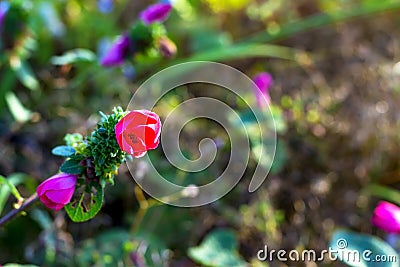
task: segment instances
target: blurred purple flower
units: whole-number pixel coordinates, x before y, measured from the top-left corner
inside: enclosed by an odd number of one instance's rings
[[[372,224],[376,226],[389,233],[400,233],[400,208],[397,206],[389,202],[384,201],[380,201],[374,211],[374,213],[372,219]]]
[[[131,254],[129,255],[131,260],[134,265],[134,266],[139,267],[144,267],[146,266],[145,263],[143,256],[138,253],[133,251],[133,252],[129,253]]]
[[[2,2],[0,2],[0,29],[1,29],[5,16],[8,11],[10,4],[6,1]]]
[[[152,5],[151,5],[145,9],[145,10],[140,13],[140,18],[144,23],[148,25],[157,22],[162,22],[166,20],[170,13],[172,9],[172,5],[169,3],[157,3]]]
[[[126,79],[131,80],[133,80],[135,77],[136,71],[133,65],[129,63],[122,66],[122,72]]]
[[[122,64],[128,55],[130,48],[130,40],[128,36],[129,35],[124,34],[117,39],[102,57],[100,62],[102,66],[106,67],[117,66]]]
[[[267,72],[262,72],[258,74],[253,78],[253,81],[256,85],[255,91],[255,95],[257,102],[257,104],[259,108],[263,108],[268,105],[270,101],[269,90],[273,84],[273,79],[271,75]]]
[[[97,7],[100,12],[105,14],[109,13],[113,10],[114,4],[113,5],[113,0],[97,0]]]

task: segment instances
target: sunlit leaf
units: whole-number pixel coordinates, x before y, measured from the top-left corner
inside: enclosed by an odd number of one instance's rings
[[[32,116],[32,112],[23,106],[23,105],[16,95],[12,92],[10,91],[5,94],[5,96],[6,102],[11,113],[16,121],[20,122],[24,122],[28,121],[31,117]]]
[[[398,190],[388,187],[381,185],[375,184],[371,184],[364,189],[365,192],[377,197],[390,201],[399,205],[400,205],[400,193]]]
[[[52,154],[58,156],[68,157],[74,155],[76,151],[73,147],[69,146],[58,146],[52,149]]]
[[[329,247],[332,250],[339,251],[336,254],[340,260],[346,263],[347,265],[355,267],[371,267],[375,266],[386,267],[398,267],[398,263],[400,259],[398,254],[392,247],[382,240],[374,236],[342,230],[337,230],[332,236]],[[387,260],[383,260],[384,256]]]
[[[16,187],[16,184],[12,183],[15,182],[11,180],[4,177],[0,175],[0,215],[10,192],[12,195],[13,193],[14,197],[18,200],[21,200],[22,198]]]
[[[21,61],[19,57],[13,57],[10,61],[10,65],[11,67],[14,71],[17,77],[23,85],[32,90],[35,90],[39,88],[39,83],[36,78],[31,68],[25,61]]]
[[[228,266],[235,267],[244,267],[248,265],[242,258],[237,251],[238,247],[237,239],[234,232],[229,230],[215,230],[205,237],[204,241],[197,247],[193,247],[188,249],[188,255],[194,260],[206,266],[213,267],[224,267]]]
[[[77,48],[69,51],[60,56],[53,56],[51,59],[51,63],[54,65],[64,65],[71,64],[79,62],[92,62],[96,60],[97,58],[95,54],[91,51],[90,50]]]
[[[263,44],[251,43],[253,44],[242,44],[227,46],[220,48],[215,49],[215,48],[202,52],[196,54],[184,61],[194,61],[198,60],[211,61],[218,61],[239,59],[253,57],[269,57],[285,59],[290,60],[296,60],[296,55],[299,51],[295,49],[287,47],[275,45]]]

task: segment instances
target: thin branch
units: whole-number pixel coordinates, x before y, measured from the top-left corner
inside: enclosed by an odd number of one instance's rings
[[[35,193],[26,200],[18,209],[14,209],[0,219],[0,227],[4,225],[7,222],[15,217],[20,213],[24,211],[31,206],[37,201],[39,200],[39,199],[36,193]]]

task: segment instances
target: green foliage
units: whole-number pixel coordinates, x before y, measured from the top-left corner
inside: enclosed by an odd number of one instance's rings
[[[85,169],[85,168],[86,167],[81,165],[81,161],[83,160],[83,157],[79,155],[75,156],[74,156],[68,159],[61,165],[60,170],[62,172],[75,175],[81,175]]]
[[[76,150],[71,146],[58,146],[52,149],[52,154],[57,156],[68,157],[69,157],[75,154]]]
[[[278,136],[276,155],[263,155],[260,163],[267,167],[272,163],[271,173],[276,174],[260,188],[265,194],[248,194],[246,182],[263,149],[253,117],[243,111],[243,105],[227,94],[214,91],[208,94],[205,87],[194,91],[173,92],[169,104],[164,97],[157,105],[156,110],[163,118],[167,113],[165,106],[174,106],[193,97],[207,95],[221,99],[238,112],[249,130],[252,151],[251,160],[243,179],[228,196],[209,206],[193,209],[181,209],[165,206],[152,207],[141,220],[144,204],[134,200],[132,189],[134,183],[123,174],[113,188],[104,188],[107,182],[113,184],[115,172],[126,156],[118,147],[114,133],[115,124],[124,112],[120,109],[112,115],[103,115],[102,120],[88,138],[76,133],[65,135],[65,145],[54,148],[52,153],[66,158],[59,170],[79,175],[75,196],[65,208],[72,221],[92,221],[77,225],[64,220],[63,212],[28,211],[31,216],[20,217],[0,231],[1,260],[28,262],[42,266],[133,266],[129,256],[133,252],[148,266],[187,265],[187,248],[195,243],[205,231],[217,225],[235,225],[236,231],[213,232],[197,247],[189,249],[189,256],[199,264],[206,266],[242,266],[246,264],[237,251],[237,235],[242,240],[243,256],[251,262],[251,266],[266,266],[254,258],[261,243],[312,248],[312,244],[326,244],[326,235],[320,235],[321,231],[330,232],[334,224],[344,221],[353,228],[370,229],[369,215],[357,216],[362,212],[369,214],[368,198],[372,196],[400,204],[399,192],[388,186],[372,184],[360,189],[369,182],[372,161],[379,165],[378,177],[383,171],[395,171],[392,179],[397,182],[398,159],[396,152],[399,126],[384,114],[379,114],[382,125],[371,124],[370,131],[344,133],[347,126],[354,130],[354,121],[373,116],[376,101],[386,101],[395,115],[397,96],[368,83],[387,86],[385,77],[397,76],[393,67],[396,56],[396,13],[400,8],[398,0],[331,0],[297,1],[281,0],[259,1],[253,0],[211,1],[180,0],[174,2],[174,11],[164,26],[158,23],[146,26],[135,17],[147,3],[139,1],[114,1],[114,10],[107,14],[100,13],[96,6],[99,1],[12,0],[10,11],[0,32],[0,162],[0,167],[5,174],[20,171],[31,172],[32,177],[18,174],[0,178],[0,213],[10,209],[15,198],[33,193],[39,179],[54,173],[60,162],[58,158],[46,158],[46,154],[65,132],[73,129],[82,132],[93,125],[94,113],[129,101],[135,83],[144,80],[167,65],[194,60],[210,60],[226,62],[250,76],[259,71],[269,70],[277,81],[271,91],[271,110],[273,119],[260,122],[260,126],[273,129],[275,123]],[[181,132],[182,153],[189,159],[197,159],[198,145],[193,139],[207,137],[222,140],[214,163],[201,173],[186,173],[169,164],[160,150],[148,153],[155,166],[166,179],[177,184],[205,184],[221,173],[229,156],[229,141],[223,130],[195,121]],[[125,66],[107,69],[98,66],[98,55],[102,55],[102,40],[126,33],[135,40]],[[160,59],[158,40],[168,34],[179,48],[178,58],[173,62],[165,62]],[[360,239],[346,232],[349,243],[358,249],[388,245],[369,237]],[[337,211],[359,191],[365,194],[344,215]],[[58,261],[58,252],[66,250],[63,243],[73,248],[66,261]],[[377,80],[358,68],[362,64],[382,75]],[[127,66],[135,67],[135,80],[125,78]],[[360,86],[365,103],[357,103],[358,98],[353,87]],[[150,183],[154,178],[138,167],[138,172]],[[346,80],[347,62],[351,63],[352,80]],[[104,213],[92,219],[102,207],[103,197],[107,203]],[[133,229],[105,231],[115,225]],[[44,229],[39,236],[33,220]],[[368,18],[352,23],[348,21],[362,16]],[[271,136],[266,136],[266,146],[271,146]],[[255,99],[250,91],[245,100]],[[285,233],[299,233],[288,239]],[[374,92],[378,91],[379,99],[372,99]],[[349,193],[339,197],[336,190]],[[57,237],[62,237],[69,242],[61,243]],[[306,33],[324,26],[320,31]],[[10,263],[4,266],[24,266]],[[39,240],[29,245],[36,236]]]
[[[5,267],[40,267],[36,265],[26,264],[19,264],[13,263],[9,263],[2,266]]]
[[[127,113],[120,107],[114,109],[114,113],[108,116],[102,114],[102,120],[98,123],[96,128],[88,138],[87,151],[87,157],[93,159],[95,167],[96,176],[100,177],[100,179],[113,184],[114,175],[117,171],[119,166],[124,160],[126,154],[119,147],[115,134],[115,124]]]
[[[23,182],[26,177],[25,175],[18,175],[14,174],[13,176],[6,178],[0,175],[0,213],[1,215],[3,209],[10,194],[12,194],[18,201],[22,200],[22,198],[19,192],[16,187],[19,184]]]
[[[238,244],[237,239],[234,232],[230,230],[215,230],[210,233],[198,247],[193,247],[188,249],[188,255],[194,260],[206,266],[213,267],[223,267],[227,266],[238,267],[247,266],[246,262],[240,256],[237,251]]]
[[[94,217],[100,210],[102,206],[104,195],[104,191],[103,186],[96,181],[87,183],[85,182],[77,186],[75,193],[75,195],[69,204],[65,206],[65,210],[73,222],[81,222],[86,221]]]
[[[166,30],[163,24],[159,23],[154,23],[150,25],[145,25],[143,22],[139,21],[133,25],[129,32],[129,34],[134,55],[134,60],[140,63],[147,63],[151,62],[155,59],[159,58],[161,54],[158,48],[158,42],[162,37],[166,36]]]
[[[66,157],[66,161],[60,167],[61,172],[77,175],[80,177],[73,198],[69,204],[64,207],[72,221],[77,222],[81,222],[86,221],[94,217],[100,210],[102,206],[104,195],[104,188],[107,182],[114,184],[114,175],[117,171],[119,166],[125,159],[126,154],[120,148],[117,142],[114,129],[117,123],[126,113],[119,107],[114,109],[114,113],[110,115],[106,115],[101,112],[102,117],[96,128],[85,141],[81,134],[67,134],[65,137],[66,146],[57,146],[51,152],[56,155]]]
[[[1,176],[0,177],[2,177],[0,183],[0,216],[5,207],[10,195],[13,195],[17,200],[21,200],[21,194],[16,187],[20,185],[24,185],[25,188],[31,189],[31,188],[36,186],[36,184],[32,181],[32,177],[26,174],[20,173],[14,173],[9,175],[5,178],[6,177]]]
[[[32,69],[29,64],[25,61],[23,61],[19,58],[15,57],[10,60],[10,66],[11,68],[14,72],[16,76],[23,85],[31,90],[35,90],[39,89],[39,83],[34,74]]]
[[[400,205],[400,193],[398,190],[385,186],[377,184],[371,184],[365,188],[364,191],[365,193],[384,199]]]
[[[77,48],[66,52],[63,55],[59,56],[53,56],[51,59],[51,63],[54,65],[63,65],[72,64],[80,62],[94,62],[97,58],[95,54],[91,51],[86,49],[81,49]]]
[[[168,254],[165,245],[158,239],[150,234],[140,234],[140,233],[133,235],[126,231],[121,229],[114,229],[102,233],[94,239],[86,240],[78,250],[75,258],[77,266],[111,266],[116,266],[125,262],[125,266],[133,266],[131,259],[133,254],[136,259],[146,266],[159,267],[167,266],[167,260]]]
[[[5,100],[8,106],[11,113],[17,122],[26,122],[31,118],[32,114],[32,112],[25,107],[21,102],[19,98],[12,92],[7,92],[5,95]]]
[[[379,262],[379,266],[386,267],[393,267],[398,266],[399,256],[397,252],[388,244],[376,237],[370,235],[360,234],[354,232],[342,230],[337,230],[332,236],[329,247],[334,250],[340,251],[337,255],[341,261],[345,262],[347,265],[355,267],[369,267],[378,266],[378,260]],[[354,259],[354,251],[358,252],[360,256],[360,261],[358,258]],[[371,251],[368,255],[362,254],[366,251]],[[383,260],[384,255],[387,260]],[[374,258],[377,256],[381,258]]]

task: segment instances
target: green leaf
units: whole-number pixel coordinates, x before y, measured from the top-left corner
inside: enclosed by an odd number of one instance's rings
[[[16,186],[31,178],[28,175],[20,173],[14,173],[7,177],[8,182]],[[0,189],[0,214],[10,193],[11,193],[8,186],[2,186]]]
[[[1,81],[0,86],[0,106],[1,108],[4,104],[4,102],[3,102],[6,96],[6,93],[10,91],[14,88],[16,81],[15,73],[11,70],[12,69],[7,68],[6,69],[2,71],[2,75],[0,77]],[[1,65],[1,60],[0,62],[0,67]]]
[[[237,267],[246,266],[247,264],[240,256],[237,251],[238,243],[235,235],[233,231],[227,230],[216,230],[211,232],[200,245],[201,246],[189,248],[188,253],[189,257],[203,265],[211,267],[227,267],[225,266]]]
[[[42,229],[47,230],[51,230],[52,224],[52,220],[48,214],[44,211],[39,209],[35,209],[30,212],[31,217],[39,224]]]
[[[20,100],[18,98],[14,93],[10,91],[5,94],[6,101],[9,109],[16,121],[20,122],[24,122],[28,121],[31,117],[32,116],[32,112],[24,107]]]
[[[28,265],[13,263],[10,263],[6,264],[2,267],[40,267],[36,265],[32,265],[28,264]]]
[[[91,266],[95,266],[114,267],[131,253],[135,253],[140,260],[144,263],[144,266],[159,267],[167,266],[169,256],[168,251],[164,243],[155,235],[148,233],[141,233],[139,232],[132,234],[125,230],[115,228],[110,230],[104,231],[93,239],[85,240],[77,251],[76,255],[77,265],[82,267]],[[137,266],[132,264],[128,266]]]
[[[21,61],[20,58],[14,57],[10,60],[10,65],[11,67],[14,71],[17,77],[23,85],[32,90],[35,90],[39,88],[39,83],[36,78],[31,68],[25,61]]]
[[[103,201],[104,191],[100,184],[94,182],[93,185],[89,186],[88,190],[85,189],[78,198],[74,198],[69,204],[65,206],[65,210],[73,222],[81,222],[86,221],[94,217],[100,210],[102,206]]]
[[[73,159],[69,159],[62,164],[60,168],[60,171],[66,173],[77,175],[82,174],[83,170],[84,172],[85,167],[80,165],[80,161],[72,158]]]
[[[390,201],[399,205],[400,205],[400,193],[398,190],[384,186],[376,184],[372,184],[365,188],[365,192],[374,196]]]
[[[272,57],[290,60],[296,60],[296,54],[301,53],[305,53],[298,50],[287,47],[275,45],[252,43],[254,44],[240,44],[223,47],[224,48],[211,49],[207,51],[198,53],[194,55],[188,59],[183,61],[194,61],[198,60],[207,61],[219,61],[239,59],[253,57]]]
[[[18,173],[11,175],[7,178],[5,178],[2,176],[0,176],[0,184],[4,183],[7,186],[1,186],[0,189],[0,213],[1,215],[3,209],[10,194],[12,193],[17,199],[21,197],[19,193],[16,188],[16,186],[20,184],[25,180],[26,180],[28,176],[21,174],[16,174]]]
[[[92,62],[96,60],[96,55],[91,51],[90,50],[77,48],[69,51],[60,56],[53,56],[51,59],[51,63],[54,65],[64,65],[71,64],[79,62]]]
[[[8,181],[8,179],[0,175],[0,184],[4,184],[8,187],[10,191],[14,196],[17,200],[22,198],[17,189],[13,184]]]
[[[69,146],[58,146],[52,149],[52,154],[58,156],[69,157],[75,154],[76,150],[73,147]]]
[[[260,165],[266,168],[271,167],[270,171],[272,175],[273,174],[279,173],[285,165],[287,158],[287,150],[285,145],[282,140],[277,140],[276,146],[275,155],[271,155],[265,152],[270,151],[273,144],[269,141],[264,141],[264,144],[258,140],[252,145],[251,150],[255,158]],[[272,166],[271,164],[272,161]]]
[[[329,248],[339,252],[335,253],[341,261],[345,262],[347,265],[355,267],[371,267],[375,266],[386,267],[398,267],[399,256],[395,250],[390,245],[378,238],[370,235],[362,234],[344,230],[338,230],[334,232],[330,242]],[[384,256],[387,260],[383,261]]]

